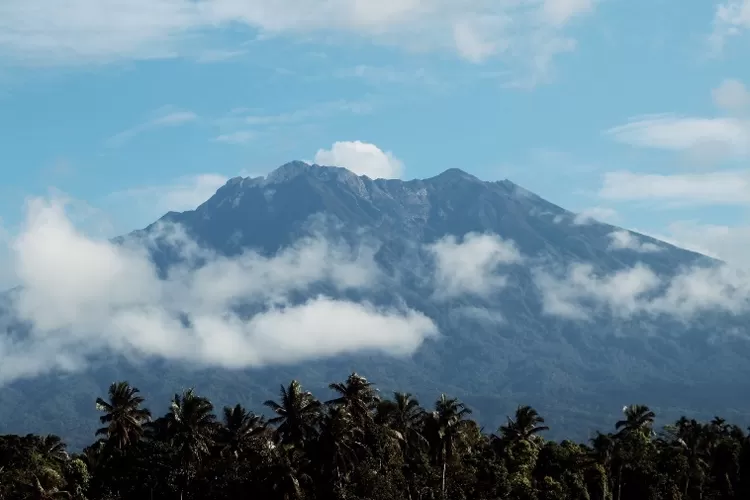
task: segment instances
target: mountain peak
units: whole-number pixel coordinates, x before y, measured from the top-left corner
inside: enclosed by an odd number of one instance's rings
[[[287,181],[302,174],[309,172],[313,166],[303,161],[295,160],[284,164],[278,167],[266,176],[266,183],[279,183]]]
[[[458,168],[450,168],[437,175],[425,180],[429,180],[443,182],[454,182],[464,180],[472,181],[477,182],[481,182],[481,180],[474,176]]]

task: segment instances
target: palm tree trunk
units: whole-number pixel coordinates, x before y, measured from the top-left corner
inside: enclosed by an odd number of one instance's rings
[[[446,491],[446,469],[447,461],[443,459],[442,476],[442,493],[443,499],[445,499]]]
[[[620,464],[618,468],[617,491],[617,500],[621,500],[622,477],[622,464]]]

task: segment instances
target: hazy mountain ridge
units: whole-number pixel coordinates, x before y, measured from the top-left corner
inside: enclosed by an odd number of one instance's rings
[[[70,429],[72,420],[85,416],[80,432],[94,428],[92,393],[102,393],[111,380],[126,378],[141,388],[156,408],[166,405],[168,397],[183,384],[200,380],[200,389],[220,404],[242,401],[257,409],[275,385],[297,377],[317,390],[357,369],[386,391],[405,387],[418,388],[421,399],[433,400],[439,388],[461,398],[476,409],[484,424],[495,427],[518,403],[528,403],[561,416],[550,425],[583,433],[592,424],[610,425],[610,420],[587,421],[588,413],[605,420],[632,402],[672,406],[671,414],[697,412],[748,415],[750,405],[730,399],[742,388],[750,388],[747,343],[715,335],[735,328],[745,332],[748,316],[711,312],[685,321],[660,314],[633,314],[623,318],[605,307],[591,307],[592,317],[586,321],[574,321],[545,313],[536,272],[547,269],[562,273],[573,263],[587,263],[597,272],[615,273],[643,263],[659,275],[673,276],[686,267],[711,263],[710,259],[636,233],[626,233],[658,248],[645,251],[612,247],[614,234],[622,229],[598,222],[580,223],[573,214],[508,181],[484,182],[455,168],[425,180],[370,180],[343,169],[291,162],[263,178],[233,178],[194,211],[166,214],[160,221],[117,242],[152,237],[165,224],[177,224],[199,244],[223,255],[235,255],[250,247],[268,256],[313,233],[344,241],[353,248],[371,248],[387,282],[378,288],[364,291],[338,290],[324,283],[315,284],[297,297],[299,303],[316,294],[363,299],[382,304],[404,303],[435,321],[441,335],[427,340],[410,359],[369,352],[313,361],[237,371],[201,369],[198,376],[185,367],[159,360],[133,362],[100,360],[96,369],[73,375],[51,375],[14,383],[0,390],[0,395],[13,411],[28,415],[37,407],[50,408],[37,417],[54,433]],[[471,234],[495,234],[514,244],[524,261],[501,264],[506,285],[486,295],[466,294],[437,299],[430,281],[436,267],[429,250],[448,236],[458,243]],[[154,258],[166,271],[176,255],[167,240],[155,239]],[[0,419],[12,431],[44,428],[44,424],[3,414]]]

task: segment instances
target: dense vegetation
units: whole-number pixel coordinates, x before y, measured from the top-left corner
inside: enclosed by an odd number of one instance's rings
[[[175,395],[166,415],[153,419],[137,389],[124,382],[112,384],[106,399],[96,399],[102,426],[96,433],[98,439],[79,454],[68,455],[59,436],[0,436],[0,500],[69,498],[74,500],[159,499],[265,499],[480,500],[484,499],[553,500],[750,499],[750,436],[718,417],[706,424],[683,418],[657,433],[653,430],[654,414],[648,407],[637,405],[624,408],[624,416],[609,433],[598,433],[588,444],[544,440],[544,419],[530,406],[522,406],[494,433],[486,433],[470,418],[471,410],[458,400],[443,395],[427,410],[407,393],[396,393],[387,400],[363,377],[353,373],[345,382],[330,385],[338,397],[322,403],[295,381],[282,388],[278,400],[265,402],[273,416],[268,420],[239,406],[225,407],[218,417],[211,402],[190,390]]]

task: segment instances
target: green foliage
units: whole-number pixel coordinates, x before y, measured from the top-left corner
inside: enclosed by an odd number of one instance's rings
[[[408,393],[395,393],[392,399],[382,399],[372,383],[354,373],[346,381],[330,385],[338,396],[322,404],[296,380],[281,389],[278,401],[266,401],[273,414],[270,421],[239,406],[225,407],[217,419],[212,402],[190,390],[175,395],[166,414],[152,421],[137,388],[123,382],[111,385],[107,400],[97,398],[97,406],[103,413],[98,439],[79,454],[69,455],[58,436],[0,436],[0,500],[70,499],[75,500],[229,500],[249,498],[288,500],[725,500],[750,498],[750,440],[743,430],[718,418],[706,423],[684,418],[656,433],[653,428],[655,415],[647,406],[635,405],[623,408],[624,417],[607,433],[599,433],[587,443],[546,441],[544,418],[529,406],[521,406],[495,434],[487,434],[470,418],[471,410],[462,402],[443,393],[428,410]]]

